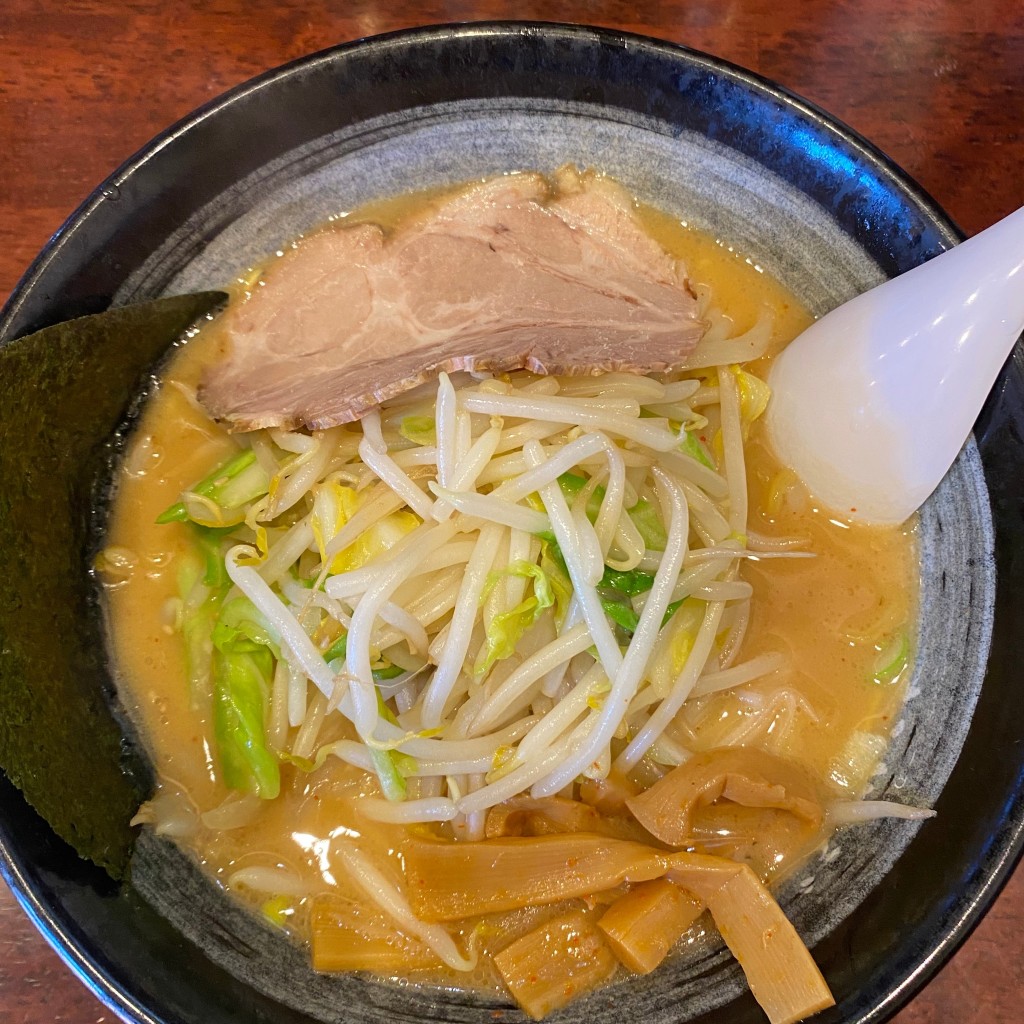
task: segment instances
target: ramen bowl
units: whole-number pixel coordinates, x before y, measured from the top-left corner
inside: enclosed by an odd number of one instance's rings
[[[959,233],[929,198],[871,146],[821,112],[769,82],[703,54],[622,33],[578,27],[516,23],[432,28],[361,41],[288,64],[229,93],[158,137],[90,197],[39,257],[7,304],[0,325],[3,340],[90,312],[221,285],[331,215],[375,199],[517,169],[551,171],[568,162],[605,171],[652,205],[714,233],[767,267],[816,314],[955,245]],[[918,658],[872,796],[934,806],[938,816],[927,823],[879,822],[842,836],[783,885],[778,899],[812,950],[838,1001],[821,1022],[880,1021],[911,996],[968,932],[1012,869],[1024,841],[1024,775],[1021,771],[1024,703],[1015,697],[1014,639],[1024,627],[1019,561],[1024,460],[1020,450],[1024,386],[1019,351],[1006,368],[957,464],[921,512]],[[127,881],[115,883],[59,840],[4,778],[0,848],[6,880],[56,949],[111,1008],[128,1020],[215,1024],[334,1021],[519,1019],[519,1013],[493,997],[312,973],[303,951],[228,901],[173,845],[144,832],[137,840]],[[651,976],[611,985],[559,1013],[558,1020],[762,1021],[731,956],[717,946],[671,963]],[[112,364],[106,378],[128,430],[141,386],[137,376]],[[81,619],[96,651],[104,650],[103,623],[81,587]],[[103,523],[90,546],[64,554],[86,579]]]

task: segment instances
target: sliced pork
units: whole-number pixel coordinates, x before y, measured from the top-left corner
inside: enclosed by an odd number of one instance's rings
[[[530,369],[540,373],[587,374],[617,370],[662,370],[678,362],[694,348],[703,330],[683,269],[641,227],[628,194],[604,178],[569,175],[569,188],[554,200],[542,176],[523,173],[496,178],[468,188],[388,237],[374,224],[327,229],[306,238],[271,267],[248,299],[225,313],[229,352],[206,376],[199,396],[211,414],[238,429],[303,425],[317,429],[356,419],[379,403],[446,371]]]

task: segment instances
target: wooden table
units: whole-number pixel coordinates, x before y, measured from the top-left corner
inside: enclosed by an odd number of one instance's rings
[[[8,294],[29,262],[80,200],[116,166],[160,130],[224,90],[265,69],[342,41],[419,24],[512,17],[594,23],[658,36],[704,50],[764,74],[820,105],[874,141],[922,184],[966,232],[974,233],[1024,203],[1024,4],[1019,0],[686,0],[536,2],[375,0],[149,0],[116,4],[99,0],[1,0],[0,5],[0,297]],[[1024,869],[1020,869],[979,928],[941,973],[896,1019],[899,1024],[1008,1024],[1024,1020],[1024,969],[1020,955],[1024,928]],[[0,884],[0,1019],[15,1024],[96,1024],[114,1019],[55,957]]]

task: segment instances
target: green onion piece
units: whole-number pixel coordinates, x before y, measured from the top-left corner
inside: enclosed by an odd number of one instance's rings
[[[175,521],[186,522],[190,519],[183,503],[179,502],[170,506],[159,515],[156,520],[157,524],[161,525],[165,525]]]
[[[254,462],[225,482],[223,486],[216,489],[210,495],[223,509],[236,509],[268,493],[270,480],[260,464]]]
[[[347,654],[347,642],[348,634],[344,633],[337,638],[323,655],[325,660],[329,663],[337,659],[345,658]]]
[[[262,469],[256,462],[255,451],[246,448],[221,465],[209,475],[191,488],[191,492],[210,498],[223,507],[236,507],[264,494],[268,489],[269,481]],[[156,520],[161,525],[177,521],[186,522],[189,518],[184,502],[178,502],[168,507]],[[242,479],[235,482],[241,475]]]
[[[196,544],[204,558],[205,566],[203,581],[206,586],[216,589],[226,588],[230,586],[230,578],[227,572],[221,540],[222,534],[227,531],[192,524]]]
[[[397,665],[389,664],[386,667],[372,670],[372,676],[375,681],[383,681],[396,678],[404,674],[406,670]]]

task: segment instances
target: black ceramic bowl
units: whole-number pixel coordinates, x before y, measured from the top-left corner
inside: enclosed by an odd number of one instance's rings
[[[154,140],[89,198],[30,268],[0,318],[0,343],[77,315],[156,296],[214,286],[329,214],[378,196],[518,167],[553,168],[569,160],[613,173],[643,198],[715,231],[764,263],[818,314],[863,288],[924,261],[959,240],[956,230],[928,197],[872,147],[810,105],[749,73],[680,47],[606,30],[518,23],[428,29],[367,40],[307,58],[241,86]],[[968,932],[1010,873],[1024,842],[1024,708],[1015,683],[1015,641],[1024,628],[1021,589],[1024,380],[1018,351],[1005,370],[960,461],[922,513],[920,653],[908,700],[874,789],[879,796],[934,802],[939,816],[924,826],[883,823],[844,837],[779,894],[835,992],[839,1005],[821,1015],[821,1023],[880,1021],[910,997]],[[498,1005],[487,1000],[380,986],[358,978],[316,978],[301,954],[223,902],[173,849],[147,837],[136,849],[130,882],[119,886],[78,858],[27,805],[7,779],[0,777],[0,861],[5,877],[49,940],[98,995],[128,1020],[205,1024],[347,1020],[485,1020]],[[560,1019],[654,1019],[739,1024],[763,1020],[731,960],[718,949],[640,980],[612,986],[560,1015]],[[124,372],[107,380],[126,415],[140,382]],[[103,650],[98,621],[82,608],[94,646]]]

